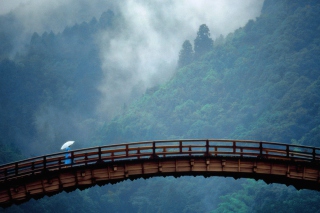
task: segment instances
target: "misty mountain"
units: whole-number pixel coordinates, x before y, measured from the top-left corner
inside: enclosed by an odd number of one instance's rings
[[[89,136],[90,128],[93,128],[96,115],[96,108],[101,98],[101,93],[98,88],[104,75],[101,69],[101,65],[99,48],[94,38],[100,31],[105,30],[112,32],[114,28],[115,16],[113,12],[109,10],[101,15],[100,19],[92,18],[91,22],[84,22],[70,27],[66,27],[62,33],[44,32],[41,36],[36,32],[32,35],[30,42],[22,53],[18,53],[14,58],[10,60],[10,51],[2,53],[4,58],[0,61],[1,85],[1,111],[7,113],[2,113],[2,125],[0,129],[1,141],[6,141],[23,146],[32,152],[37,150],[36,144],[46,145],[47,152],[56,146],[53,141],[62,141],[74,138],[85,141]],[[2,31],[1,35],[9,37],[10,31]],[[78,131],[83,132],[79,136]],[[7,43],[8,48],[11,43]]]
[[[241,4],[223,1],[209,2],[202,0],[195,2],[184,1],[180,2],[170,1],[166,4],[145,1],[135,2],[130,1],[120,2],[95,0],[91,1],[82,0],[50,1],[30,1],[18,0],[13,2],[1,2],[0,13],[0,67],[2,76],[3,106],[3,125],[0,129],[3,139],[23,147],[22,150],[28,155],[46,154],[57,148],[57,144],[67,140],[76,140],[79,147],[93,146],[90,138],[96,128],[120,113],[134,100],[140,97],[145,91],[170,79],[175,71],[180,43],[184,39],[190,37],[203,21],[211,20],[207,26],[217,26],[214,35],[226,34],[245,24],[248,19],[259,15],[263,0],[247,0]],[[226,18],[234,20],[223,27]],[[201,7],[206,4],[206,11]]]
[[[113,143],[120,141],[145,140],[177,138],[197,138],[202,137],[247,139],[277,141],[289,143],[293,140],[298,141],[318,127],[319,123],[319,110],[317,102],[319,101],[319,39],[319,21],[317,17],[318,5],[313,1],[300,5],[281,3],[273,4],[266,0],[261,16],[254,20],[250,20],[246,26],[235,31],[224,39],[224,44],[216,46],[201,58],[186,66],[179,69],[172,79],[155,90],[149,92],[127,109],[125,113],[115,119],[102,130],[101,135],[104,140]],[[314,142],[305,141],[309,145],[318,145]],[[274,12],[275,6],[280,13]]]
[[[23,158],[19,149],[27,153],[34,151],[46,153],[55,152],[60,142],[73,137],[81,147],[133,141],[181,138],[227,138],[260,140],[319,146],[319,113],[320,99],[319,56],[320,4],[315,0],[300,1],[296,0],[288,1],[266,0],[261,11],[261,15],[227,36],[214,36],[215,29],[208,23],[199,24],[192,37],[178,41],[182,51],[176,52],[178,68],[168,81],[149,88],[140,98],[144,86],[131,93],[130,77],[126,69],[138,69],[140,65],[131,63],[132,59],[123,62],[123,66],[115,67],[111,60],[119,61],[123,55],[133,53],[125,40],[131,36],[126,29],[132,29],[122,14],[106,11],[100,18],[67,27],[60,33],[48,32],[43,33],[35,32],[24,50],[11,57],[11,51],[14,45],[10,39],[10,35],[15,35],[15,29],[0,32],[6,42],[1,44],[0,71],[1,122],[0,131],[1,163]],[[61,194],[16,206],[3,210],[9,212],[48,212],[52,211],[115,212],[308,212],[319,211],[320,193],[307,190],[298,191],[292,187],[275,184],[268,185],[262,182],[253,180],[210,177],[184,177],[179,179],[171,178],[156,178],[149,180],[126,181],[112,186],[96,187],[87,190]],[[123,94],[134,97],[124,105],[121,97],[114,118],[105,120],[104,125],[100,125],[105,117],[97,112],[103,92],[100,87],[104,84],[110,84],[107,90],[114,98]],[[112,50],[127,50],[120,54],[102,61]],[[116,93],[117,88],[130,87],[130,93]],[[101,53],[99,40],[105,42],[104,49],[109,51]],[[102,80],[109,74],[110,79],[123,79],[115,82]],[[1,23],[11,23],[7,15]],[[122,44],[112,42],[121,36]],[[203,39],[211,44],[202,46]],[[159,52],[164,56],[172,55],[166,52]],[[134,76],[135,72],[128,72]]]
[[[156,88],[148,91],[144,96],[133,104],[121,115],[117,117],[100,131],[96,139],[102,144],[135,141],[180,138],[228,138],[270,141],[319,146],[319,118],[320,84],[319,71],[320,63],[318,59],[320,54],[319,32],[320,20],[318,16],[320,9],[318,1],[271,1],[265,1],[261,16],[255,20],[251,20],[243,27],[228,35],[222,43],[213,45],[212,50],[179,69],[172,79]],[[225,192],[214,212],[234,211],[249,212],[267,212],[288,209],[293,212],[308,211],[302,208],[310,202],[317,206],[319,197],[318,193],[304,190],[300,191],[275,184],[271,186],[250,181],[237,183],[230,180],[226,184],[239,188]],[[141,209],[152,209],[152,211],[160,211],[161,207],[152,207],[150,203],[135,203]],[[192,179],[200,186],[190,186],[193,191],[200,191],[203,186],[200,179]],[[218,195],[222,192],[212,186],[210,194]],[[187,212],[186,208],[187,202],[180,206]],[[312,202],[306,197],[315,197]],[[199,202],[204,205],[204,200],[199,198]],[[225,186],[220,180],[212,179]],[[175,193],[184,194],[179,189]],[[139,199],[149,199],[147,195]],[[177,182],[173,182],[171,186],[175,186]],[[254,205],[257,201],[261,205]],[[197,212],[194,208],[191,212]],[[213,198],[211,202],[216,203]],[[167,183],[165,179],[163,184]]]

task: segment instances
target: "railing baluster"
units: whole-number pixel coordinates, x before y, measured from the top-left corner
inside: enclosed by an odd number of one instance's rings
[[[138,146],[137,153],[138,154],[137,158],[140,159],[140,148]]]
[[[126,157],[128,157],[128,155],[129,149],[128,151],[129,148],[127,143],[126,145]]]
[[[61,164],[62,166],[61,160],[61,156],[59,159],[59,170],[61,170]],[[34,163],[32,161],[32,171],[34,168]]]
[[[74,163],[74,151],[71,151],[71,165],[75,164]]]
[[[45,172],[46,168],[46,156],[44,156],[43,159],[43,169]]]
[[[34,162],[32,162],[32,175],[34,175],[34,168],[35,170]]]
[[[18,175],[18,163],[16,161],[15,166],[15,175]]]
[[[7,169],[6,167],[4,172],[5,178],[5,182],[7,179],[7,174],[8,176]]]
[[[88,155],[89,154],[85,153],[85,165],[87,165],[88,161]]]

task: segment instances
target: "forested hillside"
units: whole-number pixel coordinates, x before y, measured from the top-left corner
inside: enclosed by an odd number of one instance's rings
[[[195,57],[193,63],[180,68],[172,79],[158,88],[150,89],[145,96],[138,101],[123,114],[105,127],[101,132],[102,140],[113,142],[165,138],[196,138],[201,137],[249,139],[300,143],[311,145],[317,145],[316,138],[305,140],[305,136],[316,132],[319,124],[319,54],[319,20],[316,16],[320,6],[314,1],[304,2],[266,1],[261,16],[254,21],[250,20],[246,26],[227,36],[222,42],[215,41],[214,47],[200,58]],[[193,55],[197,55],[196,48]]]
[[[116,34],[117,29],[114,25],[114,14],[110,11],[103,14],[100,19],[66,28],[62,33],[56,34],[49,32],[40,35],[35,32],[25,52],[10,59],[5,54],[11,48],[11,44],[2,44],[0,71],[2,76],[0,84],[1,109],[0,146],[2,163],[22,158],[16,146],[20,140],[27,142],[34,139],[34,135],[44,140],[49,150],[55,146],[54,141],[63,141],[73,120],[80,123],[76,128],[92,126],[92,130],[84,135],[74,136],[81,140],[83,136],[93,144],[101,145],[132,141],[186,138],[225,138],[259,140],[319,146],[320,134],[320,71],[320,17],[320,3],[315,0],[266,0],[260,16],[255,20],[251,20],[243,27],[225,37],[221,36],[214,40],[210,33],[213,29],[209,29],[205,23],[194,34],[194,40],[181,41],[181,49],[175,74],[168,82],[148,89],[142,97],[123,108],[123,112],[101,127],[96,122],[97,115],[91,113],[101,94],[96,87],[102,75],[96,44],[91,42],[90,37],[106,28]],[[320,207],[320,192],[305,190],[298,191],[292,187],[276,184],[267,185],[261,181],[212,177],[184,177],[179,179],[171,178],[157,178],[146,180],[126,181],[117,185],[97,186],[87,190],[61,194],[5,209],[4,212],[51,212],[55,211],[70,212],[250,212],[317,212]],[[66,126],[66,131],[56,135],[41,135],[42,128],[53,129],[55,125]],[[55,110],[64,111],[58,115],[72,116],[68,123],[54,123]],[[42,122],[39,111],[44,115],[52,117],[52,124]],[[1,31],[0,36],[9,36]]]
[[[91,22],[86,22],[65,28],[62,33],[45,32],[41,35],[35,32],[32,36],[29,43],[21,53],[17,53],[13,58],[9,57],[11,42],[15,40],[9,40],[11,33],[9,25],[15,23],[5,17],[0,17],[3,28],[0,35],[7,38],[3,45],[9,48],[3,48],[2,60],[0,62],[1,84],[1,112],[0,141],[6,144],[8,142],[21,146],[25,151],[35,155],[50,153],[57,150],[55,142],[73,139],[87,144],[91,133],[91,128],[95,127],[96,110],[101,94],[98,87],[103,76],[98,48],[94,38],[100,31],[105,30],[113,31],[114,13],[109,10],[101,15],[100,19],[92,18]]]
[[[318,16],[320,9],[320,4],[316,1],[269,1],[265,2],[261,16],[254,20],[249,21],[246,26],[223,38],[217,39],[209,50],[202,51],[197,42],[198,37],[202,36],[201,42],[210,42],[210,35],[204,26],[200,27],[197,36],[194,41],[184,41],[180,55],[180,68],[171,80],[157,88],[151,89],[122,115],[115,119],[101,130],[98,139],[103,143],[115,143],[123,141],[134,141],[179,138],[224,138],[247,139],[271,141],[319,146],[319,123],[320,84],[319,71],[320,63],[319,59],[320,53],[320,20]],[[304,206],[318,206],[319,196],[318,192],[299,191],[283,186],[274,185],[270,186],[250,181],[244,183],[240,186],[237,182],[230,181],[225,184],[234,186],[236,190],[230,190],[220,197],[218,206],[213,207],[214,212],[272,212],[293,212],[304,211],[312,212],[315,208],[305,209]],[[199,184],[191,190],[197,191],[206,186],[201,184],[201,179],[190,180]],[[206,196],[219,194],[218,189],[210,186]],[[220,179],[213,179],[214,184],[223,185]],[[161,207],[153,206],[152,210],[162,212]],[[151,204],[140,204],[146,208],[151,208]],[[185,212],[196,212],[195,208],[191,211],[184,208]],[[193,63],[186,63],[191,57]],[[182,190],[176,189],[182,195]],[[203,199],[197,199],[203,204]],[[193,50],[189,47],[193,43]],[[176,181],[171,187],[175,187]]]

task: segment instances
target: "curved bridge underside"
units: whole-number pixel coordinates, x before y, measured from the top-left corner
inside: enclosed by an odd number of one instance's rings
[[[314,147],[310,147],[268,142],[229,140],[206,139],[208,140],[190,140],[156,141],[120,144],[71,151],[74,162],[70,165],[65,166],[64,161],[65,153],[58,153],[34,158],[8,164],[0,167],[0,205],[4,207],[25,202],[32,198],[37,199],[46,195],[50,196],[65,191],[72,191],[76,189],[84,189],[96,185],[113,184],[127,179],[148,178],[158,176],[196,176],[200,175],[206,177],[217,176],[260,179],[268,183],[280,183],[288,185],[292,185],[298,189],[305,189],[320,190],[320,150]]]

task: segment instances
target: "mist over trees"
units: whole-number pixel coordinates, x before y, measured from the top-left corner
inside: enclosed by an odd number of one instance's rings
[[[10,36],[14,34],[15,28],[10,31],[0,30],[0,37],[4,42],[0,44],[0,108],[1,112],[0,141],[0,162],[4,163],[28,157],[20,153],[25,148],[35,150],[42,148],[39,152],[49,153],[58,148],[57,141],[66,141],[71,137],[77,142],[74,148],[136,141],[181,138],[227,138],[260,140],[319,146],[320,110],[320,80],[319,76],[320,36],[320,4],[317,0],[300,1],[296,0],[290,1],[266,0],[260,16],[227,36],[212,38],[207,23],[200,25],[193,38],[183,42],[180,52],[176,52],[178,57],[176,70],[174,76],[166,82],[150,89],[141,97],[137,97],[133,103],[124,104],[121,112],[111,120],[102,123],[95,108],[101,99],[101,92],[96,85],[105,84],[100,80],[113,69],[108,66],[107,73],[103,72],[98,44],[93,38],[104,30],[114,39],[126,26],[122,17],[110,10],[103,13],[99,19],[93,18],[89,21],[66,27],[61,33],[47,32],[42,33],[34,32],[25,50],[12,57],[13,44]],[[86,190],[60,194],[8,208],[3,212],[44,212],[48,211],[119,212],[301,212],[317,212],[320,206],[320,195],[317,191],[303,190],[298,191],[292,187],[276,184],[267,185],[261,181],[213,177],[185,177],[178,179],[168,177],[145,180],[127,181],[115,185],[97,186]],[[8,17],[0,17],[1,24],[8,23]],[[118,78],[128,78],[115,70]],[[110,47],[113,43],[110,41],[105,45]]]
[[[197,32],[197,36],[195,40],[194,41],[194,47],[195,57],[198,58],[207,52],[211,51],[213,48],[213,41],[210,37],[210,31],[208,27],[204,24],[203,24],[199,27],[199,31]]]
[[[187,40],[183,43],[182,48],[179,53],[178,66],[178,68],[182,68],[182,67],[191,63],[194,59],[198,59],[199,58],[206,53],[212,50],[213,50],[213,41],[210,37],[210,31],[207,25],[203,24],[199,27],[198,33],[197,31],[197,36],[194,41],[194,51],[191,44],[189,40]]]
[[[317,104],[320,100],[319,85],[319,32],[320,20],[316,14],[319,12],[320,6],[316,1],[303,2],[266,1],[261,16],[255,20],[251,20],[243,27],[225,37],[218,37],[219,45],[206,45],[211,48],[199,58],[186,66],[181,67],[170,81],[160,86],[158,90],[147,94],[136,102],[122,115],[116,118],[102,129],[98,140],[116,143],[122,141],[133,141],[180,138],[230,138],[274,141],[315,146],[319,146],[319,108]],[[302,206],[309,205],[319,207],[318,202],[320,198],[318,192],[304,190],[298,191],[293,188],[275,184],[267,185],[262,182],[246,180],[242,182],[234,182],[227,178],[225,184],[214,178],[209,183],[214,182],[222,187],[226,187],[226,191],[205,185],[204,188],[210,188],[209,195],[204,195],[212,205],[210,212],[238,211],[245,212],[252,212],[289,211],[295,212],[304,211],[311,212],[316,209],[305,210]],[[201,186],[185,185],[194,195],[203,186],[200,179],[195,178],[191,180]],[[190,42],[185,41],[179,55],[179,63],[183,62],[183,54],[188,46],[190,54]],[[152,211],[161,211],[161,207],[155,207],[145,203],[140,203],[140,209],[152,209]],[[197,198],[203,208],[207,203],[202,198]],[[195,207],[189,212],[206,212]],[[187,203],[180,205],[180,211],[189,211],[184,208]],[[201,35],[209,39],[208,34],[198,34],[197,38]],[[180,180],[170,184],[174,188]],[[149,199],[146,194],[141,200]],[[219,197],[217,202],[214,195]],[[169,184],[166,180],[162,184]]]
[[[96,108],[101,98],[101,92],[97,87],[103,77],[98,47],[94,37],[100,31],[108,28],[112,29],[112,24],[114,20],[114,15],[112,11],[107,11],[101,15],[98,22],[95,17],[89,22],[84,22],[70,27],[66,27],[62,33],[44,32],[41,36],[36,32],[32,35],[30,42],[23,54],[18,54],[12,59],[6,58],[0,61],[2,102],[1,109],[6,113],[2,113],[3,119],[2,126],[0,130],[2,141],[7,141],[22,146],[31,153],[39,149],[38,144],[46,147],[41,150],[44,154],[56,149],[54,141],[64,141],[71,138],[75,138],[87,144],[92,130],[95,125],[96,114]]]
[[[187,40],[183,43],[182,48],[179,53],[179,57],[178,66],[180,68],[191,63],[193,61],[194,57],[194,52],[191,44],[189,40]]]

